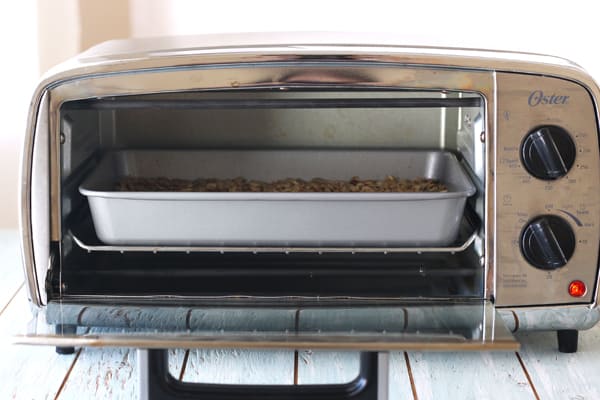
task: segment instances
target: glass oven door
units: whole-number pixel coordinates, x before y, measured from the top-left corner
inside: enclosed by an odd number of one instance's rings
[[[75,347],[104,346],[151,348],[258,348],[319,349],[375,351],[398,350],[517,350],[519,346],[499,315],[489,301],[471,300],[394,302],[373,300],[356,301],[322,300],[296,307],[271,305],[252,307],[231,306],[201,307],[133,305],[49,303],[45,313],[40,312],[29,325],[26,333],[15,337],[17,343]]]

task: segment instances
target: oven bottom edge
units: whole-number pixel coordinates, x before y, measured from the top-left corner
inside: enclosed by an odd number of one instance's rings
[[[592,308],[588,305],[577,305],[573,306],[560,306],[544,308],[543,307],[529,308],[496,308],[510,332],[525,331],[542,331],[565,330],[585,330],[590,329],[596,325],[600,320],[600,308],[596,307]]]

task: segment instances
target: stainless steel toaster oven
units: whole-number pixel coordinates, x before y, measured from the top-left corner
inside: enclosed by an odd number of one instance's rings
[[[108,42],[90,50],[46,75],[33,95],[24,147],[21,183],[21,227],[24,268],[35,319],[19,342],[53,345],[64,351],[73,346],[130,346],[146,349],[209,347],[348,349],[377,352],[399,349],[465,350],[518,348],[512,332],[523,330],[556,330],[560,351],[576,351],[578,331],[592,327],[600,318],[597,305],[600,222],[599,86],[578,66],[562,59],[540,55],[458,49],[402,47],[383,36],[370,43],[358,37],[327,35],[235,35]],[[142,360],[159,365],[164,353],[144,350]],[[163,370],[158,368],[144,370],[148,382]]]

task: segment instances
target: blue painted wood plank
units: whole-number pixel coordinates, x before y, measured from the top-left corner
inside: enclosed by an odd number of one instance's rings
[[[59,396],[59,399],[71,399],[75,400],[87,398],[92,399],[135,399],[139,396],[137,353],[137,349],[123,348],[84,348],[81,353],[71,372],[65,385]],[[173,376],[178,378],[182,365],[184,350],[170,350],[169,369]]]
[[[390,355],[389,389],[389,400],[404,400],[408,399],[415,400],[412,391],[410,379],[405,359],[405,352],[392,352]]]
[[[12,345],[10,340],[4,339],[0,343],[1,360],[0,365],[0,399],[53,399],[58,391],[63,380],[74,360],[74,355],[60,355],[56,354],[54,347],[40,347]],[[24,289],[21,289],[0,316],[0,334],[3,338],[14,334],[18,331],[24,332],[31,316]]]
[[[111,349],[87,348],[82,350],[80,355],[72,370],[66,383],[58,398],[62,400],[69,399],[77,400],[82,399],[138,399],[138,387],[136,357],[136,351],[129,349]]]
[[[231,349],[195,349],[190,352],[183,379],[184,381],[195,382],[229,384],[293,384],[294,368],[294,360],[293,351],[284,350],[278,351],[266,351]]]
[[[589,330],[580,332],[578,352],[573,354],[564,354],[557,351],[556,332],[520,332],[517,336],[523,346],[519,353],[537,391],[541,399],[600,399],[600,325]]]
[[[139,396],[137,353],[136,349],[122,348],[87,348],[82,350],[80,355],[72,370],[66,383],[58,398],[62,400],[67,399],[135,399]],[[178,377],[182,364],[184,350],[170,350],[169,369],[175,377]]]
[[[360,353],[356,352],[337,352],[321,351],[303,350],[298,352],[298,384],[311,384],[344,383],[349,382],[355,378],[359,372],[359,361]]]
[[[330,383],[337,384],[348,382],[357,376],[360,368],[360,352],[335,352],[306,350],[299,352],[298,373],[298,384],[326,384]],[[390,356],[389,383],[389,389],[388,394],[390,400],[413,399],[410,381],[404,358],[404,353],[392,352]]]
[[[420,400],[435,399],[496,399],[500,400],[511,399],[534,399],[534,393],[520,364],[514,352],[499,352],[495,353],[485,352],[439,353],[409,352],[409,358],[417,395]]]

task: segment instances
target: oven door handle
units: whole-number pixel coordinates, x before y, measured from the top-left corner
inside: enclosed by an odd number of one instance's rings
[[[345,399],[360,400],[388,400],[388,373],[389,353],[365,352],[361,353],[359,375],[352,381],[344,384],[296,385],[243,385],[192,383],[179,381],[170,374],[168,367],[168,350],[158,349],[138,349],[140,400],[204,399],[219,400],[273,400],[277,399],[296,400],[341,400]]]

